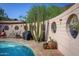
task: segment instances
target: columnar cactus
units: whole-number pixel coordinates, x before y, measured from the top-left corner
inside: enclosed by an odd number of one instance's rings
[[[43,24],[40,23],[40,22],[36,22],[38,23],[35,23],[36,27],[33,32],[33,33],[35,40],[39,42],[39,41],[43,41],[44,39],[43,40],[44,33],[43,28]]]

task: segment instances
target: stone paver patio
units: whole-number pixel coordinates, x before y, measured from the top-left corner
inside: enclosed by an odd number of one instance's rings
[[[63,56],[63,54],[57,49],[43,49],[43,43],[45,42],[39,42],[41,43],[36,42],[33,40],[28,41],[26,40],[13,38],[4,38],[6,39],[0,38],[1,41],[5,40],[8,41],[12,41],[17,42],[30,46],[33,50],[37,56]]]

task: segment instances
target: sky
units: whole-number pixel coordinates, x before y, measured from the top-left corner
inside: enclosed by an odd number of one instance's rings
[[[33,8],[31,7],[35,5],[40,5],[40,3],[0,3],[0,7],[4,9],[8,16],[9,17],[13,19],[16,19],[14,18],[19,19],[20,16],[24,16],[28,14],[26,13],[30,10],[29,9]],[[70,4],[68,3],[52,3],[51,4],[61,7],[63,7]],[[43,3],[43,4],[47,6],[48,5],[51,3]]]

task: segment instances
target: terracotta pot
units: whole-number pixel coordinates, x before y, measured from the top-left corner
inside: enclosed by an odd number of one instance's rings
[[[48,44],[49,48],[52,49],[57,49],[57,43],[53,41],[49,41]]]
[[[44,43],[43,46],[44,49],[47,49],[48,47],[48,43]]]

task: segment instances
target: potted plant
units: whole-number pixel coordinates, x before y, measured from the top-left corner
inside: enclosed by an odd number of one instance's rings
[[[50,49],[57,49],[57,42],[52,39],[51,38],[50,36],[49,39],[50,37],[50,41],[48,41],[48,45]]]

